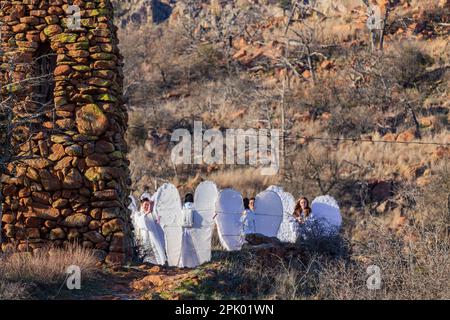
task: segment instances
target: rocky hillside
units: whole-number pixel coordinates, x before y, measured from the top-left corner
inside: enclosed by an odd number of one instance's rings
[[[85,248],[64,252],[45,249],[34,255],[0,256],[0,299],[52,298],[75,299],[365,299],[449,299],[450,265],[450,142],[449,66],[450,0],[319,0],[313,1],[277,0],[186,0],[180,1],[114,0],[121,52],[124,56],[124,93],[129,116],[128,139],[133,191],[137,195],[166,181],[174,182],[182,192],[192,192],[201,180],[212,179],[222,188],[233,187],[247,196],[253,196],[271,184],[279,184],[296,197],[305,196],[311,199],[322,194],[331,194],[339,201],[344,219],[344,229],[338,237],[301,239],[295,244],[283,244],[273,239],[255,237],[242,251],[225,253],[214,233],[212,260],[193,270],[163,267],[134,263],[130,266],[98,269],[98,258]],[[249,165],[174,165],[170,159],[172,130],[183,128],[193,132],[193,121],[202,121],[203,129],[254,128],[276,128],[283,131],[282,166],[278,175],[262,176],[259,168]],[[75,293],[61,287],[67,263],[83,266],[83,288]],[[382,290],[367,290],[368,266],[381,266]],[[378,27],[373,13],[387,22],[382,33]]]
[[[155,23],[160,23],[168,19],[172,12],[171,1],[147,0],[129,0],[127,1],[116,1],[115,4],[117,20],[121,28],[140,27],[140,26]]]
[[[387,227],[396,228],[407,221],[425,220],[424,209],[430,216],[441,216],[449,192],[447,181],[450,133],[449,76],[449,2],[440,0],[414,1],[376,1],[381,16],[387,20],[381,48],[380,33],[367,27],[369,11],[363,0],[312,1],[307,6],[295,1],[181,1],[160,3],[144,1],[117,2],[117,17],[120,26],[121,50],[125,57],[126,97],[130,115],[129,141],[132,146],[130,155],[135,192],[169,181],[176,183],[182,192],[191,191],[202,179],[214,179],[221,187],[233,186],[247,195],[254,195],[272,183],[281,184],[296,196],[305,195],[310,198],[326,193],[334,195],[343,206],[349,233],[355,236],[364,234],[364,221],[370,217],[378,216]],[[194,119],[202,122],[204,128],[279,128],[286,135],[281,175],[261,176],[256,168],[250,166],[198,165],[173,166],[170,160],[170,133],[177,128],[192,129]],[[432,209],[428,207],[432,190],[440,191]],[[152,19],[161,6],[167,9],[163,19]]]

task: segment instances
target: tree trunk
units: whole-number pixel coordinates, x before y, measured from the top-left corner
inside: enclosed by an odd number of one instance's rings
[[[315,73],[313,69],[311,57],[311,51],[309,45],[307,47],[307,52],[308,58],[307,56],[308,62],[309,72],[310,70],[311,74],[314,86],[316,84],[316,80]]]
[[[416,130],[415,132],[416,138],[421,139],[422,137],[420,131],[420,124],[418,120],[415,112],[413,108],[408,104],[407,103],[406,109],[410,111],[412,116],[413,121],[415,125]]]

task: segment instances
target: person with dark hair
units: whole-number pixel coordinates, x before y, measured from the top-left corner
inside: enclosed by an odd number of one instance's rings
[[[185,196],[184,205],[185,203],[185,205],[189,203],[193,204],[194,202],[194,197],[192,193],[187,193]]]
[[[309,200],[305,197],[301,197],[297,202],[293,215],[297,220],[300,224],[304,224],[311,214],[311,209],[309,204]]]
[[[244,206],[244,210],[241,217],[240,221],[242,226],[241,233],[241,242],[244,243],[245,241],[245,235],[255,233],[255,214],[250,205],[250,199],[246,198],[243,199]]]
[[[250,209],[249,204],[249,200],[248,198],[244,198],[243,201],[244,209]]]
[[[253,197],[249,199],[249,209],[252,209],[250,210],[255,211],[255,198]]]
[[[191,227],[193,223],[193,219],[194,201],[194,197],[192,193],[186,193],[185,198],[183,206],[183,223],[184,227]]]

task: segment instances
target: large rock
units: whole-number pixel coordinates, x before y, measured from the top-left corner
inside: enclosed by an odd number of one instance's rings
[[[127,247],[127,242],[126,237],[123,232],[116,232],[112,237],[110,248],[110,251],[113,252],[125,252]]]
[[[53,163],[47,159],[43,158],[39,158],[35,159],[27,159],[23,161],[30,167],[36,169],[43,169],[48,167]]]
[[[58,162],[54,167],[55,170],[62,170],[68,168],[69,168],[72,166],[71,164],[73,160],[73,157],[67,156],[58,161]]]
[[[66,234],[62,228],[56,228],[51,230],[49,236],[50,240],[66,239]]]
[[[110,189],[105,189],[107,190],[103,190],[94,192],[93,197],[94,200],[117,200],[119,199],[119,195],[117,191],[118,190]]]
[[[102,180],[111,180],[115,178],[118,178],[120,174],[120,170],[116,168],[112,167],[91,167],[85,172],[85,176],[89,181],[94,182]]]
[[[31,206],[24,208],[19,209],[19,212],[23,214],[26,217],[35,217],[40,218],[46,220],[56,220],[58,219],[60,215],[60,211],[57,209],[52,207],[37,203],[33,203],[32,208]]]
[[[112,233],[117,232],[123,231],[124,224],[122,220],[120,219],[115,219],[105,223],[102,227],[102,234],[105,236],[107,236]]]
[[[39,175],[42,185],[46,191],[56,191],[61,189],[61,182],[58,177],[58,176],[46,169],[43,169],[39,171]]]
[[[84,233],[83,237],[89,241],[93,242],[94,243],[99,243],[104,241],[105,239],[99,232],[95,231],[90,231],[85,233]]]
[[[109,124],[108,119],[99,106],[95,104],[89,104],[82,107],[76,114],[76,122],[78,129],[78,131],[82,134],[93,136],[99,136],[103,134],[108,128]]]
[[[100,167],[106,165],[110,162],[109,159],[109,157],[105,154],[94,153],[86,157],[86,165],[89,167]]]
[[[39,228],[44,225],[44,220],[40,218],[34,217],[27,217],[25,221],[25,226],[32,228]]]
[[[55,68],[54,73],[55,76],[66,76],[70,74],[72,70],[70,66],[68,65],[59,65],[59,66]]]
[[[73,145],[72,145],[65,148],[65,150],[64,150],[67,155],[74,156],[78,156],[78,157],[83,155],[83,148],[79,145],[75,145],[77,144]]]
[[[63,188],[70,189],[78,189],[82,187],[83,185],[83,177],[80,172],[77,169],[73,168],[69,170],[69,171],[65,176],[63,183]]]
[[[397,137],[396,141],[399,142],[410,142],[414,140],[416,136],[415,131],[416,130],[411,129],[406,131],[405,131],[399,134]]]
[[[120,208],[116,207],[111,207],[113,208],[104,208],[102,211],[102,215],[101,219],[104,220],[109,220],[114,219],[120,217]]]
[[[95,143],[95,152],[98,153],[110,153],[116,150],[113,144],[109,142],[102,140],[100,140]]]
[[[15,216],[12,214],[3,214],[2,219],[1,217],[1,221],[5,224],[10,224],[14,223],[15,219]]]
[[[65,218],[63,222],[63,225],[73,228],[78,228],[83,227],[88,225],[91,220],[91,218],[87,215],[81,213],[77,213],[77,214],[72,215]]]
[[[45,205],[49,205],[50,203],[50,193],[46,192],[41,192],[37,191],[32,193],[32,200],[35,202],[40,203]]]
[[[66,154],[65,153],[64,146],[61,144],[53,144],[51,148],[52,152],[52,153],[49,157],[50,160],[53,161],[58,161],[63,158]]]

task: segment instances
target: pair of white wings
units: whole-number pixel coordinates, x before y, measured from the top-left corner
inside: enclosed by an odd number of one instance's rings
[[[165,236],[165,243],[168,262],[169,266],[190,267],[195,267],[204,263],[211,259],[211,241],[214,223],[215,207],[215,203],[219,193],[215,183],[208,181],[204,181],[197,188],[194,195],[194,207],[192,211],[192,227],[188,228],[183,228],[183,214],[180,196],[176,187],[172,184],[167,183],[161,186],[156,192],[154,209],[156,214],[160,219],[160,223],[164,230]]]
[[[221,191],[216,203],[216,211],[217,215],[216,219],[221,243],[224,248],[229,251],[240,250],[243,243],[242,236],[242,223],[241,216],[244,209],[242,196],[238,191],[231,189],[226,189]],[[255,233],[259,233],[271,237],[276,237],[283,217],[283,205],[280,197],[274,191],[266,190],[258,195],[255,199],[254,224],[254,229]]]
[[[289,192],[285,192],[280,186],[271,186],[266,190],[271,190],[277,193],[281,199],[283,204],[283,219],[277,236],[280,241],[294,243],[302,232],[317,228],[323,235],[330,235],[339,231],[342,224],[342,218],[339,206],[336,200],[332,197],[328,195],[320,196],[314,199],[311,205],[311,214],[303,230],[293,216],[296,204],[295,198]]]

